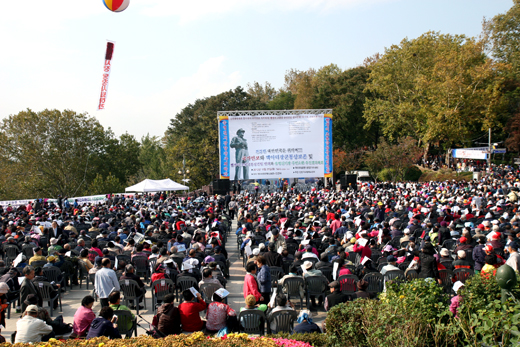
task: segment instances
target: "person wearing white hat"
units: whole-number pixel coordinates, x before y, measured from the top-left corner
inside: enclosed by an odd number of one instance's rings
[[[451,299],[450,310],[454,315],[456,318],[457,316],[457,311],[460,304],[461,296],[460,298],[459,292],[460,288],[464,286],[463,282],[457,281],[453,286],[454,293],[458,294]]]
[[[38,306],[34,305],[29,305],[26,309],[22,318],[16,322],[16,332],[15,343],[34,343],[41,342],[43,337],[50,334],[53,330],[53,328],[42,320],[37,318],[38,312]]]

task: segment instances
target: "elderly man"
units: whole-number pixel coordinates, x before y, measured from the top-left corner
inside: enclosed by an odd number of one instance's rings
[[[31,294],[35,294],[38,298],[38,302],[41,307],[42,303],[42,300],[35,286],[32,281],[35,276],[35,269],[31,266],[26,266],[23,270],[23,274],[25,278],[22,283],[20,290],[20,299],[22,303],[22,312],[27,308],[27,304],[25,304],[25,299]]]
[[[32,265],[34,262],[39,261],[46,261],[46,257],[42,255],[42,251],[41,247],[36,247],[33,249],[34,255],[34,256],[29,259],[29,265]]]
[[[517,273],[520,272],[520,255],[518,252],[519,244],[515,241],[513,241],[509,243],[508,247],[509,257],[507,261],[506,260],[506,265],[508,265],[514,269]]]
[[[77,245],[74,250],[79,253],[85,248],[85,240],[83,239],[79,239]]]
[[[98,270],[95,274],[95,291],[100,299],[101,306],[105,307],[109,306],[108,298],[110,293],[115,290],[120,291],[120,286],[115,271],[111,269],[111,264],[110,259],[104,258],[102,261],[102,268]]]
[[[136,296],[140,296],[146,292],[145,285],[142,281],[140,277],[135,274],[135,270],[133,265],[129,264],[125,266],[125,272],[123,276],[121,276],[120,280],[134,280],[137,284],[139,288],[136,291]],[[129,308],[134,309],[134,304],[131,304]],[[138,301],[141,302],[143,301],[144,296]],[[141,309],[145,307],[140,305],[139,308]]]
[[[38,307],[35,305],[28,305],[25,311],[25,314],[22,319],[18,320],[16,324],[16,334],[15,343],[36,343],[41,342],[43,337],[49,334],[53,331],[53,328],[42,320],[37,318],[38,314]]]
[[[327,295],[325,299],[324,306],[325,310],[328,311],[333,307],[338,304],[343,303],[349,300],[349,296],[341,292],[340,284],[338,281],[334,281],[329,284],[329,286],[331,294]]]

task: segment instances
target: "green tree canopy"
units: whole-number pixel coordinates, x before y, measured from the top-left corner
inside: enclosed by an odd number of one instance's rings
[[[61,112],[57,110],[46,110],[39,112],[34,112],[29,109],[3,119],[0,125],[0,160],[2,164],[2,169],[11,171],[13,176],[18,175],[17,179],[13,179],[9,183],[16,192],[16,197],[52,196],[60,195],[72,196],[86,192],[90,180],[94,178],[98,170],[94,163],[99,163],[106,153],[109,145],[107,140],[112,138],[111,132],[104,129],[95,118],[68,110]]]
[[[502,103],[500,88],[503,81],[502,72],[507,68],[502,64],[494,62],[484,54],[482,43],[472,38],[468,38],[462,35],[446,35],[433,32],[429,32],[413,40],[404,39],[400,44],[391,46],[379,60],[371,65],[370,77],[366,90],[375,93],[378,97],[365,100],[365,109],[366,127],[378,122],[384,135],[391,139],[410,135],[427,147],[434,142],[441,142],[446,148],[455,142],[464,143],[476,132],[499,124],[498,116]]]

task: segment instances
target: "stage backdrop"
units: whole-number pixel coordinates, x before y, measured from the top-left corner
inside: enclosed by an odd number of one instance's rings
[[[332,177],[333,166],[332,159],[332,109],[322,110],[262,111],[244,111],[218,112],[220,155],[220,178],[234,180],[286,178]]]

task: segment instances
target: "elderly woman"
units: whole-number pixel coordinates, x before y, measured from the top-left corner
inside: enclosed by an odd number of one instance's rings
[[[294,327],[294,333],[322,333],[322,332],[318,325],[314,323],[313,323],[311,311],[307,310],[302,310],[297,320],[298,325]]]
[[[73,321],[73,335],[70,335],[75,338],[84,337],[87,335],[89,329],[92,322],[96,317],[96,316],[92,309],[95,301],[93,297],[88,295],[82,299],[81,306],[77,310],[74,316]]]

